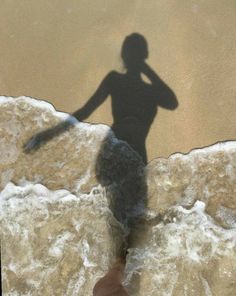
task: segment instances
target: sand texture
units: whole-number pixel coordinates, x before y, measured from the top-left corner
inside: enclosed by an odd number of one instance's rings
[[[134,32],[142,34],[147,40],[149,51],[147,62],[178,97],[179,107],[174,112],[160,108],[147,138],[147,148],[149,160],[161,156],[167,157],[175,152],[186,153],[193,148],[207,146],[222,140],[235,140],[236,96],[236,0],[205,0],[151,0],[147,1],[137,0],[99,0],[93,1],[71,0],[54,0],[22,1],[7,0],[1,1],[0,18],[0,95],[17,97],[24,95],[49,101],[58,111],[73,112],[85,104],[96,90],[103,79],[110,71],[115,70],[121,73],[125,71],[121,57],[121,47],[126,36]],[[111,124],[113,120],[111,112],[110,97],[86,120],[89,122]]]

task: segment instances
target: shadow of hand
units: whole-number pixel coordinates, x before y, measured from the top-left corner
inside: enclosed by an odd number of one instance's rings
[[[47,129],[46,131],[41,132],[31,137],[23,146],[23,152],[27,154],[37,150],[44,144],[49,140],[50,136],[48,133]]]
[[[78,122],[74,117],[70,116],[66,120],[61,122],[55,126],[53,127],[38,133],[31,137],[23,146],[23,150],[25,153],[29,153],[37,150],[43,145],[50,140],[55,137],[58,136],[64,132],[69,130],[72,127]]]

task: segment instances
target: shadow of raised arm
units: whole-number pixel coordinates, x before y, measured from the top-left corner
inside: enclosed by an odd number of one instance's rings
[[[165,83],[150,66],[146,63],[144,63],[143,66],[142,72],[146,75],[152,84],[153,92],[154,95],[157,99],[157,104],[161,107],[166,109],[173,110],[177,108],[178,106],[178,102],[175,94],[168,85],[165,84]]]
[[[94,94],[83,107],[74,112],[73,114],[69,115],[67,119],[61,122],[55,126],[51,128],[42,131],[38,133],[33,136],[23,145],[23,149],[25,153],[29,153],[39,149],[43,145],[50,140],[66,131],[67,131],[77,123],[77,120],[82,121],[88,117],[97,107],[102,104],[109,94],[109,81],[111,74],[110,72],[104,79],[99,86]]]

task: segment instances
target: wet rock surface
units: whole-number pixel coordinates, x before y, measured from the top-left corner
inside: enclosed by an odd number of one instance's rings
[[[34,153],[24,154],[21,147],[31,136],[68,118],[67,114],[56,112],[52,106],[45,102],[23,97],[17,99],[1,97],[0,141],[1,159],[0,164],[1,178],[0,213],[2,253],[3,295],[91,295],[94,285],[105,273],[114,260],[122,245],[126,231],[124,220],[132,221],[132,241],[128,253],[124,284],[130,295],[174,295],[224,295],[235,296],[236,284],[236,143],[232,141],[194,150],[187,155],[175,154],[167,159],[155,159],[144,168],[139,156],[125,143],[117,140],[107,126],[76,123],[73,127],[49,141]]]
[[[236,227],[236,217],[236,142],[230,141],[216,144],[205,148],[192,150],[189,154],[184,155],[179,153],[174,154],[167,159],[158,158],[149,163],[146,170],[146,177],[148,189],[148,203],[150,208],[156,212],[164,212],[172,205],[181,205],[187,208],[191,208],[198,199],[206,204],[206,212],[219,222],[223,227]]]

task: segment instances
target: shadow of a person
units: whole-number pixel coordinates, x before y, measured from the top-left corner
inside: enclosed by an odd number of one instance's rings
[[[130,167],[122,166],[122,152],[119,156],[120,160],[116,161],[116,166],[112,166],[108,165],[115,159],[115,155],[109,159],[105,156],[109,142],[109,137],[105,139],[97,159],[96,168],[96,173],[101,184],[108,187],[113,203],[112,209],[115,216],[119,222],[129,229],[129,233],[126,239],[123,254],[118,254],[117,257],[125,257],[126,250],[132,245],[132,238],[135,232],[136,222],[142,215],[138,217],[133,214],[138,203],[142,199],[143,209],[145,209],[146,199],[146,184],[144,175],[142,171],[147,162],[146,139],[152,123],[156,115],[159,106],[166,109],[173,110],[177,108],[178,104],[175,94],[160,78],[145,61],[148,57],[148,47],[146,39],[141,35],[137,33],[133,33],[125,38],[122,46],[121,55],[126,71],[124,74],[113,71],[108,73],[99,86],[94,94],[83,107],[76,111],[71,115],[80,121],[84,120],[110,96],[111,100],[113,120],[112,129],[118,139],[127,142],[137,154],[137,158],[132,163]],[[73,125],[72,121],[68,120],[57,125],[34,136],[28,141],[24,147],[25,152],[37,149],[44,143],[69,128]],[[107,185],[112,183],[120,184],[115,189]],[[142,74],[148,78],[149,83],[143,81]],[[101,295],[95,289],[94,295]],[[132,170],[132,174],[129,174],[129,170]],[[116,295],[124,295],[122,294],[113,294]]]
[[[112,129],[118,139],[126,141],[143,159],[144,163],[147,164],[147,156],[145,144],[148,133],[152,123],[157,113],[158,106],[171,110],[177,109],[178,103],[175,94],[157,75],[145,61],[148,57],[148,48],[147,43],[144,37],[136,32],[126,37],[122,46],[121,55],[126,69],[126,73],[122,74],[112,70],[103,80],[95,93],[85,105],[72,115],[80,121],[86,119],[98,106],[102,104],[109,95],[111,96],[113,121]],[[141,75],[143,73],[149,79],[150,83],[143,82]]]

